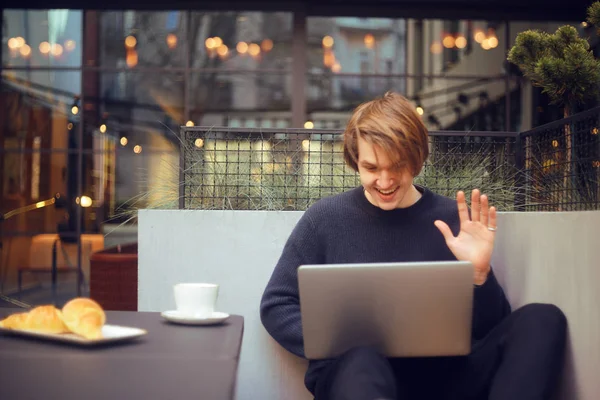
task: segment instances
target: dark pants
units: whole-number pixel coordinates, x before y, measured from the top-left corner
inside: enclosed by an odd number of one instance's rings
[[[566,318],[559,308],[545,304],[530,304],[517,310],[507,317],[483,339],[474,344],[470,355],[462,357],[412,358],[386,358],[371,348],[354,348],[338,358],[321,373],[318,379],[315,394],[316,400],[380,400],[387,399],[416,400],[420,399],[455,400],[487,399],[492,400],[548,400],[555,389],[563,362],[566,332]]]

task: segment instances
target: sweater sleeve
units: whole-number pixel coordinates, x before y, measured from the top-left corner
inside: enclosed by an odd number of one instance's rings
[[[323,253],[316,234],[314,225],[307,210],[303,215],[292,232],[285,245],[281,255],[263,294],[260,306],[260,312],[261,320],[268,333],[284,348],[297,356],[304,357],[304,353],[297,272],[298,267],[304,264],[319,264],[323,262]]]
[[[474,339],[479,340],[483,338],[508,315],[511,313],[511,307],[507,300],[503,290],[499,284],[492,270],[491,269],[488,277],[484,284],[475,287],[474,292],[474,298],[473,321],[474,325],[472,330]]]

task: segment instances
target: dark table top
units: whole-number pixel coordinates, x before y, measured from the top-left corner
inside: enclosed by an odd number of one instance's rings
[[[205,326],[185,326],[168,323],[156,312],[143,312],[107,311],[107,324],[141,328],[148,331],[147,335],[127,342],[96,347],[86,347],[4,334],[0,334],[0,399],[12,400],[47,399],[90,399],[179,399],[230,399],[234,397],[238,363],[243,333],[243,317],[233,315],[223,325]],[[20,310],[12,309],[0,309],[0,319]]]

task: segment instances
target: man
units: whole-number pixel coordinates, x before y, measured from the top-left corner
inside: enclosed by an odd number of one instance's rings
[[[473,189],[470,214],[463,191],[459,192],[455,201],[413,184],[428,156],[428,133],[420,117],[409,102],[399,94],[387,93],[383,97],[361,105],[355,111],[344,133],[344,156],[347,163],[360,174],[361,187],[318,201],[304,213],[289,238],[264,293],[261,304],[261,319],[267,330],[278,343],[297,356],[304,357],[297,274],[297,268],[304,264],[459,260],[470,261],[474,266],[473,348],[466,357],[387,358],[370,348],[354,348],[336,359],[311,361],[304,382],[317,400],[360,399],[445,399],[538,400],[550,398],[561,369],[566,330],[566,318],[556,306],[544,304],[532,304],[512,312],[490,265],[496,230],[496,209],[489,206],[487,197]]]

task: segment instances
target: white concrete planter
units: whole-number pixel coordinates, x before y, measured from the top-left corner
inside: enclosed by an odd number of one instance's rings
[[[171,285],[185,281],[199,281],[218,282],[221,286],[217,309],[245,316],[245,331],[239,368],[237,399],[312,399],[302,382],[306,363],[283,350],[268,335],[260,323],[259,312],[260,298],[287,238],[302,212],[236,211],[140,210],[139,215],[139,283],[138,306],[140,311],[161,311],[175,308]],[[514,308],[533,302],[551,302],[562,308],[569,320],[569,342],[565,372],[559,398],[565,400],[595,400],[600,392],[600,381],[596,376],[600,368],[600,235],[600,211],[558,213],[501,213],[493,262],[497,276]]]

